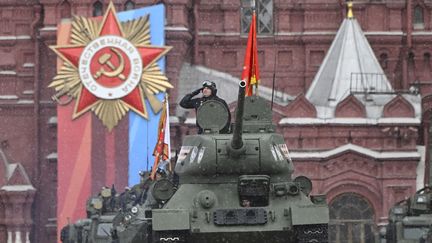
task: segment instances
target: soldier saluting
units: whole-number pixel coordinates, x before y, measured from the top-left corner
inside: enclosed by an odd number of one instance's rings
[[[228,133],[231,119],[231,115],[229,111],[229,108],[226,102],[221,98],[217,96],[217,92],[216,83],[207,80],[203,82],[202,87],[184,96],[180,102],[180,106],[187,109],[191,109],[194,108],[196,112],[198,108],[205,102],[209,100],[215,100],[221,102],[225,106],[227,110],[229,115],[227,124],[221,129],[220,133]],[[197,124],[198,128],[199,128],[198,132],[200,135],[203,131],[201,127]],[[196,98],[192,98],[198,94],[202,92],[202,97]]]

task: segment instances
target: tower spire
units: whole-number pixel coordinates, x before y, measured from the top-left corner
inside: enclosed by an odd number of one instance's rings
[[[348,9],[347,16],[348,19],[352,19],[354,18],[353,9],[352,11],[353,5],[353,1],[349,1],[347,4]]]

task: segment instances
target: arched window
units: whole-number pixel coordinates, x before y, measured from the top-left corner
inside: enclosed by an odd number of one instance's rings
[[[262,35],[266,35],[273,34],[273,0],[255,0],[256,6],[257,30],[257,34]],[[252,4],[253,0],[241,0],[241,34],[248,34],[252,16]]]
[[[360,195],[353,193],[345,193],[334,199],[329,206],[330,215],[329,232],[329,238],[331,243],[375,243],[375,237],[374,210],[366,200]]]
[[[423,8],[421,6],[417,5],[414,9],[413,24],[414,29],[424,29],[424,23]]]
[[[71,18],[71,7],[70,3],[66,0],[65,0],[61,3],[60,8],[60,16],[62,19],[65,18]]]
[[[103,5],[100,1],[96,1],[93,5],[93,15],[94,17],[98,16],[102,16],[103,14]]]
[[[131,10],[135,9],[135,3],[133,1],[129,0],[125,2],[124,6],[124,10]]]

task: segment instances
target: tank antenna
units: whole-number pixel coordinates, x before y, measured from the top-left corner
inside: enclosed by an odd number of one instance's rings
[[[271,110],[273,111],[274,96],[275,88],[275,82],[276,70],[277,52],[275,46],[276,48],[275,42],[275,38],[274,36],[273,42],[274,42],[273,46],[275,51],[274,56],[275,54],[274,61],[274,70],[273,75],[272,86],[271,103]]]

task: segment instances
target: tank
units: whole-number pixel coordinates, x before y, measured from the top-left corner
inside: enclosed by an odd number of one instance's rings
[[[417,191],[414,195],[398,203],[389,210],[389,222],[382,234],[383,238],[383,242],[393,243],[421,243],[432,242],[432,187],[427,186],[422,189]]]
[[[282,242],[286,243],[315,242],[329,242],[327,233],[329,216],[325,195],[309,195],[311,188],[311,181],[303,176],[292,179],[294,167],[283,137],[275,132],[275,127],[272,123],[272,112],[265,100],[257,96],[245,97],[245,82],[240,82],[235,122],[232,126],[231,133],[223,134],[219,132],[226,124],[229,112],[219,101],[207,101],[197,110],[197,122],[203,129],[203,134],[185,136],[176,162],[175,173],[179,180],[177,186],[168,180],[156,182],[152,190],[152,198],[160,204],[151,203],[133,207],[133,212],[128,212],[115,219],[114,230],[118,241],[123,243],[171,242],[206,243],[231,242]],[[148,205],[154,205],[151,209]]]
[[[138,205],[144,205],[145,202],[150,201],[146,199],[151,194],[150,189],[154,182],[150,180],[149,173],[143,172],[139,172],[139,173],[141,179],[139,183],[131,188],[127,187],[122,193],[117,193],[113,185],[111,188],[103,187],[97,195],[89,198],[86,203],[86,209],[87,217],[84,219],[79,219],[74,223],[70,223],[62,228],[60,238],[62,243],[115,243],[116,236],[114,234],[113,224],[115,219],[126,216],[122,212],[134,212],[132,208]]]

